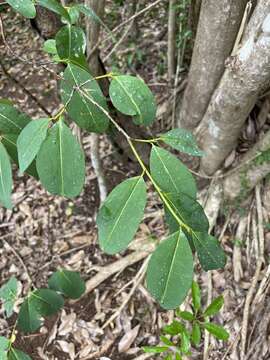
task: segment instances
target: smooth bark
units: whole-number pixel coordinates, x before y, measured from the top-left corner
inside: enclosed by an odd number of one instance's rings
[[[225,0],[221,1],[213,0],[202,0],[199,21],[190,70],[188,84],[184,96],[179,117],[179,126],[189,129],[194,129],[198,123],[202,120],[212,95],[225,69],[225,61],[230,54],[233,48],[243,16],[247,0]]]
[[[167,53],[168,59],[168,79],[171,83],[172,82],[175,74],[176,66],[176,7],[177,1],[175,0],[170,0],[169,5],[168,27],[168,55]]]
[[[232,150],[237,145],[237,140],[248,115],[254,106],[259,95],[262,90],[269,85],[270,77],[270,0],[260,0],[252,16],[251,21],[254,25],[252,29],[248,27],[249,36],[245,40],[235,56],[231,57],[221,81],[214,94],[202,122],[198,128],[197,135],[199,141],[205,153],[201,163],[201,167],[204,172],[208,174],[213,174],[219,167]]]

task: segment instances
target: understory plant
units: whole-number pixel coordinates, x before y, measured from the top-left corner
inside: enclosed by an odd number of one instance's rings
[[[217,315],[223,306],[224,300],[222,296],[216,297],[206,309],[203,309],[201,305],[201,298],[200,289],[197,283],[193,281],[191,290],[192,298],[191,311],[180,311],[178,308],[175,312],[175,314],[178,319],[173,320],[173,322],[162,329],[162,334],[160,337],[161,344],[157,346],[146,346],[142,349],[147,353],[162,354],[164,360],[182,360],[184,356],[188,356],[192,354],[192,347],[197,347],[201,345],[202,331],[206,330],[207,331],[219,340],[227,341],[229,337],[229,333],[225,330],[223,326],[217,324],[209,320],[210,317]]]
[[[86,58],[86,37],[84,31],[78,24],[81,14],[101,23],[111,35],[111,32],[90,8],[82,4],[64,7],[56,0],[7,0],[13,9],[28,18],[35,18],[37,5],[44,7],[58,14],[64,24],[53,39],[47,40],[43,48],[51,57],[52,62],[61,63],[66,66],[64,73],[58,74],[62,104],[54,116],[32,120],[28,115],[22,112],[8,99],[0,99],[0,171],[1,175],[0,190],[0,201],[6,208],[12,208],[12,182],[11,159],[19,166],[20,171],[36,178],[49,193],[72,199],[81,194],[85,181],[85,158],[83,149],[70,129],[73,122],[80,128],[91,133],[104,134],[114,129],[119,132],[126,140],[141,168],[141,173],[124,181],[114,188],[100,208],[97,219],[99,245],[105,253],[113,255],[126,249],[134,237],[143,218],[147,200],[147,186],[153,187],[160,198],[170,233],[168,237],[159,243],[150,260],[147,272],[147,289],[164,309],[175,309],[182,303],[191,287],[193,278],[194,257],[197,253],[202,269],[206,271],[225,267],[226,256],[217,239],[208,233],[209,223],[204,210],[197,200],[197,188],[195,180],[188,169],[167,147],[194,156],[203,156],[192,134],[183,129],[174,129],[151,139],[134,139],[118,123],[109,111],[108,100],[103,94],[98,82],[102,78],[107,77],[110,82],[109,95],[112,106],[121,113],[130,116],[130,120],[139,126],[150,126],[155,120],[157,107],[154,96],[149,88],[141,78],[124,74],[110,73],[97,77],[92,76]],[[142,142],[152,146],[148,167],[144,162],[135,145]]]

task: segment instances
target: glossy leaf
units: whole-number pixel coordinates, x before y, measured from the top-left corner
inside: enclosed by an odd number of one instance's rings
[[[212,301],[212,303],[208,306],[206,310],[204,311],[203,316],[208,317],[213,316],[218,313],[223,306],[224,304],[224,300],[223,296],[220,296],[218,297]]]
[[[0,130],[1,134],[19,134],[21,131],[31,120],[26,114],[22,113],[15,108],[11,103],[3,101],[0,101]]]
[[[68,13],[66,9],[62,6],[59,0],[37,0],[37,4],[50,10],[61,16],[67,20],[69,22],[70,22],[70,18]]]
[[[7,152],[5,148],[1,142],[0,145],[0,201],[2,205],[9,209],[13,208],[12,207],[11,197],[12,187],[12,174],[10,160]]]
[[[2,300],[5,311],[8,318],[13,314],[13,310],[15,303],[17,299],[18,283],[17,279],[15,277],[11,277],[8,281],[8,282],[3,285],[0,289],[0,299]]]
[[[97,222],[99,233],[99,243],[102,250],[109,254],[114,254],[125,249],[132,240],[144,215],[144,210],[146,203],[146,186],[142,177],[135,177],[124,181],[111,192],[102,206],[98,214]]]
[[[8,360],[31,360],[31,359],[28,355],[23,352],[12,347],[11,348],[8,354]]]
[[[110,85],[109,92],[112,102],[116,109],[123,113],[127,115],[133,116],[134,122],[139,125],[149,125],[155,120],[156,112],[156,106],[155,99],[152,93],[143,80],[132,76],[126,75],[122,75],[120,76],[114,76],[112,81]]]
[[[185,330],[185,326],[180,322],[176,320],[173,320],[173,322],[171,324],[167,325],[163,328],[163,332],[166,334],[171,335],[173,336],[178,335],[184,332]]]
[[[5,134],[3,135],[2,136],[2,142],[12,160],[18,165],[19,165],[18,154],[17,147],[17,143],[18,135],[16,134]],[[31,164],[26,171],[26,173],[36,178],[37,180],[39,177],[36,168],[36,164],[35,159]]]
[[[147,346],[143,347],[144,352],[149,353],[162,353],[168,350],[168,347],[166,346]]]
[[[63,103],[67,105],[67,111],[72,120],[76,122],[79,127],[91,132],[102,133],[107,130],[109,123],[108,118],[104,112],[108,113],[108,109],[105,97],[104,97],[98,84],[88,72],[74,65],[69,64],[64,73],[64,80],[61,81],[61,96]],[[74,90],[77,86],[80,90]]]
[[[194,320],[194,316],[191,312],[187,311],[179,311],[178,313],[177,311],[177,316],[180,317],[185,320],[190,321]]]
[[[207,331],[213,335],[218,339],[226,341],[229,339],[229,334],[223,327],[213,323],[204,323],[203,326]]]
[[[63,61],[74,64],[83,68],[88,69],[88,67],[85,56],[86,46],[86,38],[84,32],[81,28],[76,26],[66,25],[59,30],[55,37],[56,43],[56,47],[58,55]]]
[[[27,18],[35,18],[36,14],[36,10],[34,4],[35,3],[31,0],[6,0],[6,1],[14,10],[18,12],[22,15]]]
[[[173,309],[179,306],[182,302],[191,286],[193,274],[193,260],[191,250],[188,241],[183,233],[179,231],[171,236],[160,244],[152,255],[148,266],[147,275],[147,286],[149,291],[152,295],[160,304],[164,308],[169,309]]]
[[[169,145],[173,148],[182,152],[194,156],[203,156],[203,152],[199,149],[197,145],[196,140],[192,133],[184,129],[178,128],[179,129],[174,129],[164,134],[160,135],[160,139],[164,142]]]
[[[48,127],[50,120],[49,118],[43,118],[38,120],[32,121],[27,125],[25,127],[20,134],[17,140],[18,155],[20,171],[23,172],[28,168],[35,158],[40,149],[41,146],[46,137],[47,133]]]
[[[62,296],[58,294],[54,291],[49,289],[39,289],[31,293],[24,301],[20,309],[18,320],[18,326],[22,331],[27,332],[34,332],[40,327],[42,323],[41,318],[46,316],[50,316],[56,313],[63,307],[64,303]]]
[[[53,39],[49,39],[45,41],[43,47],[44,52],[48,53],[49,54],[56,55],[57,53],[56,45],[56,41]]]
[[[224,267],[226,263],[226,257],[224,252],[216,238],[206,233],[194,233],[193,240],[201,265],[205,271],[218,269]]]
[[[200,344],[201,340],[201,330],[199,325],[196,321],[193,325],[192,330],[191,337],[192,343],[196,346],[198,346]]]
[[[196,196],[197,190],[195,181],[193,177],[184,164],[168,151],[157,146],[153,146],[151,151],[150,164],[151,174],[156,182],[161,188],[163,192],[176,194],[183,193],[193,198],[197,197]]]
[[[191,290],[192,298],[192,303],[194,308],[196,312],[201,309],[201,294],[199,286],[197,282],[193,281],[192,284]]]
[[[42,185],[51,193],[73,198],[81,193],[84,184],[85,176],[85,165],[84,154],[77,140],[70,130],[65,124],[63,120],[59,120],[49,131],[46,139],[42,145],[36,159],[37,169]]]
[[[181,194],[167,194],[166,197],[169,204],[172,209],[179,219],[190,227],[194,231],[203,232],[207,232],[209,228],[209,224],[208,219],[201,205],[194,199],[189,196],[183,193]]]
[[[72,299],[76,299],[80,298],[85,291],[85,283],[82,279],[79,273],[77,272],[61,269],[53,274],[50,278],[48,282],[50,288],[56,291],[60,292],[64,295]]]

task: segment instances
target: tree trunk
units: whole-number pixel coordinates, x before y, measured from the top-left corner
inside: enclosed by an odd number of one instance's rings
[[[225,69],[225,61],[232,51],[242,19],[247,2],[247,0],[225,0],[221,1],[213,0],[202,0],[200,16],[193,53],[188,84],[185,93],[179,116],[179,126],[189,129],[194,129],[198,123],[202,120],[212,95]]]
[[[251,18],[251,23],[256,24],[251,30],[249,26],[247,29],[249,35],[235,56],[231,58],[223,77],[211,100],[211,102],[197,132],[198,139],[206,155],[202,158],[201,166],[203,171],[208,174],[213,174],[235,146],[246,118],[254,106],[260,92],[269,84],[270,78],[270,0],[260,0]]]
[[[175,74],[176,66],[176,0],[170,0],[169,5],[168,27],[168,80],[172,83]]]

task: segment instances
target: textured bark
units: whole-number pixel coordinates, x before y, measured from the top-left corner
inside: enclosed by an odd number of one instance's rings
[[[179,117],[179,126],[192,129],[201,121],[214,91],[224,71],[226,58],[230,55],[234,45],[244,12],[247,0],[225,0],[221,1],[213,0],[202,0],[199,22],[197,32],[192,59],[188,84],[184,97]]]
[[[248,29],[249,35],[243,43],[235,56],[231,57],[230,61],[220,83],[213,96],[203,120],[198,129],[197,134],[198,139],[205,153],[201,163],[202,170],[208,174],[213,174],[219,167],[227,156],[232,150],[236,144],[242,128],[249,113],[254,106],[259,94],[265,87],[269,85],[270,77],[270,0],[261,0],[254,11],[251,20],[254,25],[252,29]]]
[[[36,28],[42,37],[45,39],[53,38],[61,27],[61,22],[59,16],[43,7],[39,6],[36,7],[37,13],[35,19],[31,20],[32,25]]]
[[[224,195],[227,200],[232,201],[242,196],[244,197],[264,178],[270,173],[270,130],[262,138],[262,139],[251,148],[243,158],[240,163],[241,166],[238,171],[227,177],[224,182]]]
[[[171,83],[173,79],[175,74],[176,66],[176,0],[170,0],[169,5],[168,27],[168,79]]]

